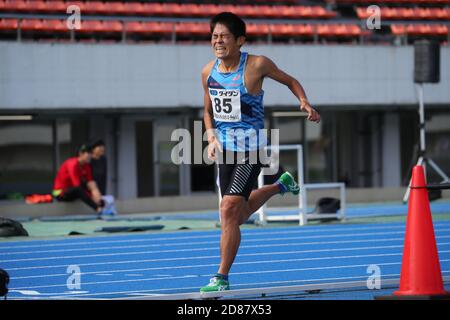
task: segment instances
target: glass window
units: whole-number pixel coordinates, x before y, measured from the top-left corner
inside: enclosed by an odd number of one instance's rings
[[[35,193],[51,193],[53,178],[53,161],[52,126],[51,122],[18,122],[10,123],[2,122],[0,126],[0,199],[20,199],[25,195]]]

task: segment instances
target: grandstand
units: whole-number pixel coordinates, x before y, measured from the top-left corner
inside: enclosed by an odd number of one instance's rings
[[[92,40],[130,42],[151,41],[206,41],[209,35],[208,18],[222,11],[231,11],[244,17],[248,23],[248,41],[253,42],[266,42],[279,41],[283,42],[318,43],[355,42],[374,43],[410,43],[419,37],[424,37],[438,40],[443,43],[448,43],[448,29],[450,18],[450,0],[404,0],[374,1],[348,0],[326,1],[210,1],[167,1],[163,2],[149,1],[73,1],[51,0],[0,0],[0,39],[24,39],[66,41],[81,41]],[[82,14],[82,25],[80,30],[68,30],[65,26],[66,12],[68,5],[78,5]],[[371,13],[366,7],[374,2],[381,7],[381,28],[369,30],[365,22]]]

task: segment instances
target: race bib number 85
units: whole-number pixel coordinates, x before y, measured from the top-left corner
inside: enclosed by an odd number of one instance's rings
[[[213,109],[214,119],[218,121],[227,122],[236,122],[241,121],[241,114],[240,91],[239,89],[234,90],[230,89],[209,89],[209,92],[212,103]]]

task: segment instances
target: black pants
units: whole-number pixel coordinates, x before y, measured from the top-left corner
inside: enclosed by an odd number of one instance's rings
[[[88,194],[86,189],[80,186],[81,187],[74,187],[64,190],[64,192],[59,196],[57,198],[58,201],[68,201],[66,202],[73,201],[79,199],[81,200],[96,211],[99,207],[103,207],[103,202],[100,206],[95,203]]]

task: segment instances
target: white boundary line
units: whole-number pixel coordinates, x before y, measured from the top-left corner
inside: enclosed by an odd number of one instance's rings
[[[368,242],[372,243],[377,242],[382,242],[397,241],[401,243],[404,243],[404,238],[393,238],[389,239],[378,239],[356,240],[335,241],[323,242],[313,242],[307,243],[303,242],[283,244],[269,245],[241,246],[241,249],[256,248],[285,247],[313,245],[330,244],[344,244]],[[113,261],[90,263],[78,263],[77,265],[81,267],[88,266],[110,265],[115,264],[147,263],[148,262],[175,261],[187,260],[202,259],[217,258],[220,256],[195,256],[172,258],[148,259],[138,260]],[[67,264],[56,265],[10,268],[7,270],[23,270],[40,269],[57,268],[66,267],[72,263]],[[307,250],[302,252],[317,252],[337,250],[346,250],[346,248],[338,248],[334,249],[327,249]],[[264,253],[251,253],[249,254],[239,253],[239,256],[260,255]],[[212,249],[203,249],[204,251],[215,250],[220,250],[219,246]],[[442,236],[440,237],[436,237],[437,239],[450,238],[450,236]],[[175,253],[180,251],[174,250]],[[353,249],[356,251],[359,249]]]
[[[177,290],[197,290],[200,288],[197,286],[193,287],[177,288],[152,289],[148,290],[119,291],[99,293],[77,294],[76,296],[60,293],[59,296],[55,296],[54,299],[62,299],[66,298],[75,299],[86,299],[86,297],[100,296],[104,297],[105,296],[129,294],[139,294],[143,295],[148,298],[148,294],[154,296],[158,295],[163,296],[161,295],[167,296],[168,294],[155,293],[149,294],[145,293],[156,292],[168,291]],[[326,281],[358,279],[362,278],[367,279],[367,275],[363,275],[365,276],[347,277],[332,278],[314,279],[308,279],[285,281],[263,282],[259,283],[239,284],[234,285],[234,287],[242,287],[254,285],[263,285],[279,283],[296,283],[316,281]],[[399,277],[399,274],[388,274],[383,277]],[[118,300],[122,300],[126,297],[122,297],[120,298],[115,298],[111,299],[105,298],[97,298],[99,299]],[[450,271],[442,271],[442,274],[450,273]],[[42,292],[42,295],[54,295],[53,293],[47,294]],[[445,282],[447,282],[446,277],[443,277]]]
[[[243,298],[248,297],[264,297],[271,294],[280,294],[293,293],[301,291],[326,290],[334,290],[354,288],[367,288],[367,280],[357,281],[337,282],[289,286],[283,286],[232,290],[220,292],[206,293],[193,292],[191,293],[173,294],[146,296],[134,298],[130,297],[126,300],[182,300],[193,299],[230,298],[235,299],[239,297]],[[394,279],[381,279],[381,287],[387,287],[399,284],[400,278]],[[443,277],[443,281],[446,282],[450,280],[450,276]]]
[[[318,257],[313,257],[277,260],[241,261],[243,262],[236,261],[233,265],[248,265],[253,264],[274,263],[302,261],[313,261],[339,259],[347,259],[371,257],[397,256],[402,255],[402,251],[397,253],[368,254],[364,255],[338,256]],[[272,252],[258,253],[239,255],[238,258],[246,256],[268,256],[281,255],[306,254],[320,252],[345,251],[349,251],[390,249],[398,249],[404,247],[401,245],[394,246],[367,247],[363,248],[354,248],[332,249],[315,250],[305,251]],[[191,265],[173,266],[168,266],[145,268],[140,268],[98,271],[82,272],[81,276],[94,274],[95,275],[118,273],[122,273],[144,271],[167,270],[195,268],[212,267],[217,266],[217,262],[210,264]],[[60,274],[43,274],[28,276],[11,277],[11,279],[17,280],[18,279],[44,278],[55,277],[67,277],[67,273],[62,273]],[[450,253],[450,250],[442,250],[438,252],[441,254]],[[450,245],[450,243],[443,243],[440,245]],[[217,259],[221,256],[213,256]]]
[[[220,237],[220,230],[215,230],[211,231],[186,231],[182,233],[212,233],[209,235],[195,235],[185,236],[163,237],[151,237],[156,234],[135,235],[127,234],[118,236],[118,235],[87,237],[84,239],[93,239],[90,241],[68,242],[75,239],[61,239],[57,240],[53,239],[41,240],[21,240],[21,242],[36,242],[51,241],[66,242],[64,243],[49,243],[32,245],[0,246],[0,249],[34,248],[53,247],[63,246],[84,245],[114,243],[150,242],[159,241],[181,240],[198,239],[216,238]],[[401,229],[405,229],[405,224],[404,223],[397,225],[390,225],[384,226],[379,224],[375,226],[347,227],[345,224],[337,228],[334,226],[320,226],[320,231],[314,226],[309,226],[308,228],[292,227],[288,227],[296,230],[285,230],[289,228],[283,228],[283,231],[268,231],[268,229],[260,229],[253,232],[255,230],[242,229],[242,236],[262,236],[276,234],[293,234],[298,233],[302,234],[311,233],[327,233],[353,231],[366,230],[372,230]],[[129,238],[134,237],[145,237],[140,239],[109,240],[105,241],[98,240],[98,238],[118,237]],[[442,227],[446,227],[450,226],[450,223],[439,221],[434,224],[435,229]],[[179,232],[172,232],[171,235],[179,235]],[[164,235],[168,235],[170,233],[164,233]],[[271,228],[275,230],[279,228]],[[314,230],[308,229],[310,228],[314,228]]]
[[[341,269],[359,268],[361,267],[366,268],[368,264],[359,264],[355,265],[347,265],[322,267],[304,268],[286,269],[268,270],[250,271],[230,273],[230,276],[243,275],[256,274],[279,273],[295,272],[304,271],[324,270]],[[176,279],[197,278],[208,278],[212,276],[208,274],[206,275],[194,275],[178,276],[172,277],[167,279],[158,277],[159,278],[148,278],[120,280],[102,281],[87,282],[82,284],[85,287],[91,285],[107,284],[118,283],[125,283],[140,282],[153,281],[172,280]],[[67,287],[66,283],[61,284],[38,286],[32,286],[12,288],[10,289],[14,290],[26,290],[42,288]],[[379,266],[401,265],[401,261],[397,262],[383,263],[375,263]],[[450,259],[439,260],[441,263],[450,261]]]
[[[209,251],[215,250],[217,248],[215,246],[214,249],[210,248],[196,248],[171,250],[149,251],[148,250],[142,251],[127,252],[128,250],[124,252],[118,252],[102,254],[75,255],[73,256],[58,256],[26,258],[22,259],[0,260],[0,263],[22,262],[29,261],[56,260],[54,259],[75,259],[106,257],[121,255],[132,255],[153,254],[157,253],[182,252]],[[370,233],[363,234],[343,235],[336,235],[296,237],[274,238],[268,239],[264,239],[264,241],[281,241],[296,240],[332,238],[359,237],[364,237],[368,236],[381,235],[404,234],[404,231],[398,231],[394,232],[390,232]],[[243,240],[242,243],[255,242],[261,242],[261,239],[250,239],[246,240]],[[450,229],[441,229],[437,231],[446,232],[450,231]],[[444,238],[449,236],[435,237],[438,238]],[[240,247],[242,248],[249,247],[244,245]]]

